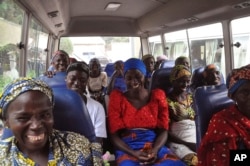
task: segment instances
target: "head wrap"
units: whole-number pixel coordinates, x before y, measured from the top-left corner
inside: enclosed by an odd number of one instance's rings
[[[246,65],[248,66],[244,66],[240,68],[232,70],[232,72],[230,74],[228,80],[227,78],[227,83],[228,91],[229,95],[231,95],[244,83],[248,80],[250,80],[250,65]]]
[[[203,72],[203,76],[206,78],[208,74],[208,72],[210,72],[214,70],[216,71],[220,71],[218,66],[214,64],[210,64],[206,66]]]
[[[89,67],[87,63],[83,62],[73,62],[75,63],[71,63],[68,67],[66,71],[66,73],[68,73],[72,71],[80,71],[85,72],[89,77]]]
[[[135,58],[132,58],[128,59],[126,62],[125,60],[124,67],[124,75],[128,70],[132,69],[136,69],[140,71],[145,77],[146,73],[146,69],[145,64],[139,59]]]
[[[38,91],[39,91],[45,94],[49,99],[53,106],[54,104],[54,98],[52,90],[46,83],[40,80],[33,79],[31,78],[18,78],[9,84],[5,87],[1,96],[0,97],[0,112],[3,118],[5,116],[7,108],[7,106],[21,94],[31,90]]]
[[[153,55],[149,54],[145,54],[147,55],[142,56],[142,59],[143,63],[146,59],[150,58],[153,58],[155,60]]]
[[[182,65],[177,65],[176,67],[175,65],[171,71],[170,76],[170,81],[172,82],[184,76],[191,76],[191,72],[190,71],[186,66]]]
[[[165,55],[159,55],[161,56],[157,56],[156,60],[157,58],[157,61],[168,60],[167,56]]]
[[[52,63],[57,55],[66,55],[68,58],[69,60],[69,56],[68,53],[63,50],[59,50],[55,52],[51,59],[51,63]]]

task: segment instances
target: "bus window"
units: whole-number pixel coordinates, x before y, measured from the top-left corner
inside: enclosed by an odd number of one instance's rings
[[[212,24],[204,26],[188,29],[188,33],[190,46],[191,54],[191,59],[192,69],[193,69],[210,64],[216,64],[220,69],[223,75],[225,76],[225,59],[224,48],[220,47],[221,43],[224,43],[223,40],[222,26],[221,23],[215,23],[217,24]]]
[[[45,51],[43,51],[47,48],[48,36],[49,36],[48,33],[42,32],[44,31],[43,27],[32,18],[31,23],[29,27],[29,31],[28,48],[27,60],[26,75],[30,77],[36,77],[42,74],[46,71],[46,61],[47,55]]]
[[[242,66],[246,65],[250,63],[250,17],[247,17],[243,18],[234,20],[231,22],[232,30],[233,43],[234,45],[233,50],[234,64],[234,68],[238,68]]]
[[[188,46],[187,39],[186,30],[180,30],[182,31],[178,31],[164,34],[165,42],[166,42],[165,44],[168,58],[171,60],[175,60],[177,57],[182,56],[187,56],[188,58]]]
[[[132,57],[140,58],[141,47],[140,38],[138,37],[105,37],[97,36],[95,37],[62,37],[60,42],[60,46],[59,48],[66,51],[70,56],[71,57],[76,59],[79,61],[84,61],[89,64],[89,60],[93,58],[97,58],[101,61],[100,62],[103,69],[105,67],[107,63],[114,62],[118,60],[122,60],[124,61]],[[66,43],[65,45],[65,41],[71,41]]]
[[[160,36],[152,36],[154,37],[150,37],[148,38],[149,44],[150,49],[153,56],[156,57],[160,55],[163,55],[162,43],[161,38]]]
[[[0,4],[0,25],[1,29],[0,34],[1,38],[0,39],[0,91],[2,91],[3,87],[13,79],[18,78],[19,76],[21,66],[20,63],[20,51],[17,47],[16,44],[20,42],[21,40],[22,26],[24,18],[24,10],[23,10],[12,0],[2,0]]]

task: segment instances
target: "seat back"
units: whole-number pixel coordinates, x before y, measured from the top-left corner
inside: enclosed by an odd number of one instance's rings
[[[45,81],[50,87],[55,88],[57,87],[62,88],[66,88],[66,84],[65,79],[67,75],[67,73],[65,72],[57,72],[52,78],[48,78],[48,77],[43,75],[43,76],[38,77],[37,79]]]
[[[105,67],[104,71],[107,73],[108,78],[110,78],[112,75],[114,71],[114,63],[108,63]]]
[[[175,61],[173,60],[167,60],[163,61],[160,65],[159,68],[173,68],[175,65]]]
[[[87,109],[80,95],[73,91],[65,88],[53,88],[53,92],[55,97],[55,104],[53,112],[54,116],[54,128],[59,130],[76,132],[81,134],[88,138],[91,141],[95,141],[95,132],[94,127]]]
[[[212,116],[216,113],[233,104],[233,100],[230,99],[227,95],[228,90],[227,89],[225,84],[220,84],[222,85],[212,86],[205,86],[199,87],[194,91],[193,98],[193,108],[195,112],[196,116],[195,119],[196,127],[196,131],[197,147],[198,147],[200,143],[202,138],[206,132],[208,127],[209,122]]]
[[[169,93],[172,88],[172,86],[170,80],[170,75],[172,68],[160,68],[153,72],[149,88],[151,90],[158,88],[162,89],[166,94]]]

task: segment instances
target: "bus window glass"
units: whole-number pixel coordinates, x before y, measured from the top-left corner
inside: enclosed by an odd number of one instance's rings
[[[48,33],[43,32],[43,27],[39,24],[33,19],[32,18],[31,23],[29,29],[28,47],[27,66],[26,75],[30,77],[37,77],[42,74],[46,71],[46,59],[47,55],[45,51],[43,51],[47,48],[48,36],[49,36]]]
[[[141,51],[141,47],[140,38],[138,37],[106,37],[97,36],[93,37],[62,37],[60,40],[60,44],[59,48],[66,51],[70,56],[71,57],[76,59],[79,61],[84,61],[89,64],[90,59],[94,58],[98,58],[100,61],[102,68],[104,68],[108,62],[109,63],[114,62],[118,60],[122,60],[124,61],[132,57],[139,58],[140,56]]]
[[[19,77],[20,69],[20,51],[17,47],[16,44],[20,42],[21,40],[22,27],[24,16],[24,10],[23,10],[16,4],[15,4],[13,0],[2,0],[0,4],[0,30],[1,28],[0,35],[0,87],[0,91],[2,91],[3,87],[13,79],[17,78]]]
[[[188,33],[191,53],[191,59],[192,69],[193,69],[210,64],[216,64],[220,69],[223,75],[225,76],[225,57],[224,50],[223,46],[222,49],[220,46],[223,42],[223,36],[222,27],[221,23],[215,23],[217,24],[212,24],[204,26],[188,29]]]
[[[163,51],[161,37],[159,36],[153,36],[148,38],[149,44],[150,49],[153,56],[156,57],[160,55],[163,55]]]
[[[175,60],[177,57],[182,56],[187,56],[188,58],[188,46],[187,39],[186,30],[180,30],[182,31],[178,31],[164,34],[165,42],[167,43],[165,43],[167,55],[170,60]]]
[[[247,17],[243,18],[234,20],[231,22],[232,30],[233,43],[234,45],[233,50],[234,64],[234,68],[238,68],[245,65],[250,64],[250,17]]]

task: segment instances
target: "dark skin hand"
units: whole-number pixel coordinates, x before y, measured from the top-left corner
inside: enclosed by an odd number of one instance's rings
[[[165,145],[166,141],[168,137],[168,133],[166,130],[162,129],[158,129],[157,132],[158,137],[156,139],[154,145],[152,149],[147,151],[139,150],[134,150],[127,146],[128,145],[124,143],[119,136],[118,132],[115,133],[111,135],[111,137],[112,141],[117,148],[123,151],[139,160],[141,163],[142,164],[150,164],[155,163],[155,162],[157,158],[157,154],[160,148]]]

